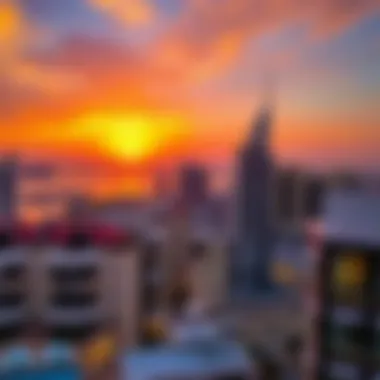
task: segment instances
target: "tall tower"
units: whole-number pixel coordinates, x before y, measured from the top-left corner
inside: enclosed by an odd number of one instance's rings
[[[0,160],[0,218],[7,221],[15,219],[17,216],[17,210],[18,204],[17,200],[18,192],[18,178],[19,162],[16,156],[9,155]]]
[[[239,153],[237,169],[238,181],[237,186],[238,190],[237,207],[238,219],[236,252],[233,253],[233,264],[232,287],[234,297],[249,298],[255,294],[259,294],[271,290],[273,286],[270,276],[270,268],[274,239],[274,230],[272,214],[274,165],[270,148],[271,126],[272,116],[269,108],[263,106],[254,124],[252,130],[246,142]]]
[[[182,201],[186,203],[188,207],[197,206],[201,205],[204,201],[208,199],[209,193],[209,179],[207,170],[201,165],[193,164],[188,164],[181,167],[179,178],[179,189],[180,197],[182,197]]]

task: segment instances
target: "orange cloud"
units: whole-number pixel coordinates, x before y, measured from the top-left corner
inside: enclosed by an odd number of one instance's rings
[[[78,79],[74,77],[71,73],[60,68],[59,70],[48,66],[42,66],[30,59],[26,58],[25,51],[36,46],[46,38],[47,34],[34,25],[29,22],[18,5],[18,2],[6,0],[0,3],[0,84],[4,86],[6,83],[9,91],[23,91],[29,88],[51,93],[60,92],[66,92],[68,89],[76,86]]]
[[[154,18],[155,12],[154,8],[151,3],[147,0],[89,0],[89,4],[93,7],[98,10],[106,13],[129,26],[136,26],[146,25],[150,23]]]
[[[0,52],[2,67],[8,64],[14,59],[14,55],[18,54],[23,44],[26,35],[25,20],[19,8],[11,1],[4,1],[0,3]]]

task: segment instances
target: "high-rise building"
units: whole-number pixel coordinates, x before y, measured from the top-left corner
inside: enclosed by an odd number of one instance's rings
[[[16,217],[17,203],[17,195],[18,173],[18,163],[16,159],[12,157],[7,157],[0,161],[0,217],[4,220],[14,219]]]
[[[306,379],[378,379],[380,375],[379,346],[379,307],[380,237],[380,196],[366,193],[362,194],[349,191],[335,191],[326,198],[321,227],[313,237],[311,247],[315,254],[315,282],[306,297],[311,319],[312,331],[305,359],[305,366],[308,365]]]
[[[281,167],[276,169],[275,182],[275,212],[276,226],[279,232],[303,232],[306,220],[318,218],[320,216],[323,199],[327,190],[330,185],[327,177],[322,175],[295,168],[285,168]]]
[[[301,204],[302,214],[302,218],[312,219],[320,217],[322,211],[322,207],[324,199],[327,193],[329,187],[327,178],[325,176],[309,173],[304,175],[303,188],[303,194]]]
[[[209,177],[206,169],[200,165],[191,164],[187,164],[182,167],[179,174],[179,195],[183,202],[190,206],[194,205],[198,205],[208,199],[209,191]]]
[[[254,293],[272,289],[272,282],[270,278],[270,267],[274,241],[273,210],[273,185],[274,165],[270,149],[271,115],[269,109],[263,109],[254,125],[253,132],[241,150],[239,157],[237,186],[238,190],[237,201],[238,224],[237,229],[237,251],[233,255],[233,273],[232,284],[234,296],[249,297]]]
[[[296,168],[277,168],[275,178],[275,190],[274,188],[275,195],[275,208],[274,212],[277,226],[279,230],[295,228],[299,225],[301,216],[302,182],[302,172]]]

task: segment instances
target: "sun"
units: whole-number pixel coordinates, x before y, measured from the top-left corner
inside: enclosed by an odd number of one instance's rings
[[[149,120],[142,117],[138,117],[134,116],[123,119],[111,118],[104,122],[105,129],[103,142],[108,149],[114,154],[123,158],[133,161],[140,161],[155,153],[158,143],[158,139],[154,131],[154,127]]]
[[[160,142],[160,137],[158,133],[159,127],[156,122],[147,116],[137,115],[109,114],[91,114],[83,117],[75,122],[76,130],[76,136],[80,136],[88,140],[92,140],[109,154],[129,161],[143,161],[156,153]]]
[[[182,141],[188,128],[188,126],[182,115],[169,114],[129,113],[106,113],[92,113],[83,115],[79,118],[73,121],[71,128],[68,128],[67,134],[74,139],[81,139],[95,144],[108,154],[114,157],[124,160],[134,162],[142,162],[160,154],[172,144]]]

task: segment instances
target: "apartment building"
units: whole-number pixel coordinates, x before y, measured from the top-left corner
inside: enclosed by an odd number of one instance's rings
[[[155,229],[145,236],[140,247],[139,262],[139,282],[140,298],[139,319],[141,323],[140,334],[140,341],[143,341],[145,327],[150,324],[159,325],[161,329],[167,331],[173,319],[180,317],[192,302],[201,303],[203,308],[209,311],[214,310],[223,305],[227,295],[227,248],[222,238],[203,229],[203,234],[189,226],[178,221],[174,230],[162,229]]]
[[[138,280],[136,267],[138,252],[133,236],[129,236],[124,232],[112,230],[104,226],[55,225],[47,229],[27,229],[20,226],[3,226],[0,230],[0,330],[5,333],[0,336],[16,337],[24,332],[23,328],[32,323],[42,324],[52,335],[66,339],[85,338],[92,333],[109,325],[116,327],[122,344],[134,344],[138,303],[137,294]]]
[[[0,226],[0,339],[7,339],[17,334],[24,326],[27,322],[28,318],[28,298],[29,292],[27,280],[28,260],[30,257],[30,251],[29,244],[33,238],[32,231],[23,226],[13,226],[4,224]]]
[[[379,378],[380,374],[379,336],[380,252],[380,197],[369,194],[333,192],[327,199],[321,227],[313,236],[311,243],[316,258],[315,267],[315,282],[310,293],[306,295],[308,310],[311,318],[312,334],[309,340],[309,348],[306,353],[305,362],[314,364],[307,369],[307,378],[322,379],[357,379],[366,380]]]
[[[190,298],[198,298],[210,309],[221,303],[224,295],[224,262],[226,251],[222,243],[212,237],[201,240],[195,236],[176,246],[169,243],[170,235],[165,232],[138,238],[127,231],[98,224],[72,222],[55,224],[46,227],[32,228],[14,225],[0,228],[0,330],[6,331],[10,338],[20,335],[26,326],[32,323],[42,324],[52,336],[73,340],[82,339],[110,326],[116,331],[122,346],[128,346],[143,342],[143,337],[152,322],[156,323],[158,318],[163,330],[174,314],[178,313]],[[182,257],[174,273],[171,259],[176,253]]]

